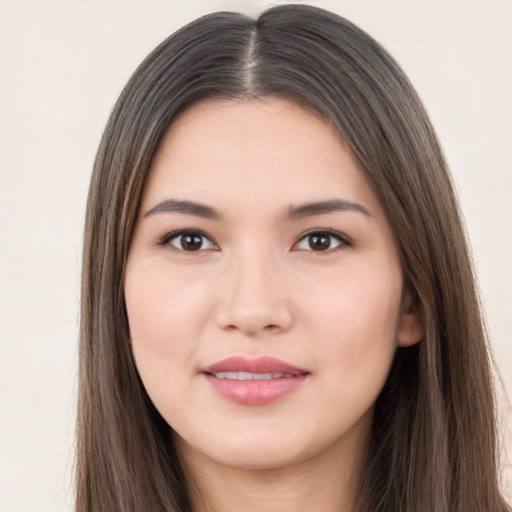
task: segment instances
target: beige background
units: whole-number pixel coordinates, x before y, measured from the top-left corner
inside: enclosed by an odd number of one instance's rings
[[[82,220],[91,165],[104,123],[120,89],[141,59],[175,28],[205,12],[221,9],[241,10],[254,15],[270,2],[258,1],[71,0],[63,1],[0,0],[0,511],[5,512],[56,512],[71,511],[76,350]],[[511,162],[512,82],[512,0],[329,0],[309,2],[337,11],[370,32],[390,50],[413,80],[434,120],[453,171],[467,222],[498,365],[508,392],[512,396],[512,266],[512,166]],[[511,427],[511,409],[502,399],[503,433]],[[512,498],[512,469],[504,462],[507,496]]]

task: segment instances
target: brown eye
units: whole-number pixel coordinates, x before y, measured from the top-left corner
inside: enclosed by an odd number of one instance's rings
[[[184,250],[191,251],[196,251],[200,249],[202,245],[203,241],[201,236],[194,234],[188,235],[181,235],[181,246]]]
[[[331,244],[331,236],[324,234],[315,234],[308,237],[308,243],[310,248],[315,251],[324,251],[330,248]]]
[[[168,243],[175,249],[190,252],[197,252],[203,250],[213,249],[216,247],[211,240],[206,236],[197,232],[182,232],[172,234],[167,238],[166,243]]]
[[[343,235],[336,232],[326,231],[314,231],[316,232],[311,232],[302,237],[294,248],[302,250],[318,252],[325,252],[351,245],[349,241]]]

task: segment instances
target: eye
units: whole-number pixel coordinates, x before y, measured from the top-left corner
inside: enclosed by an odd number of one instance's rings
[[[180,230],[165,235],[158,245],[170,245],[174,249],[181,251],[192,252],[197,252],[207,250],[217,250],[218,248],[212,241],[210,238],[203,233],[196,231],[190,231]]]
[[[310,232],[300,238],[296,245],[295,244],[294,249],[319,252],[326,252],[334,250],[344,246],[349,246],[351,245],[348,239],[338,232],[327,230],[319,230],[317,231]]]

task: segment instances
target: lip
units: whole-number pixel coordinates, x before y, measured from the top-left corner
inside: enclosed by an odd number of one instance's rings
[[[213,390],[226,399],[239,405],[264,405],[269,404],[297,390],[304,382],[310,373],[306,370],[281,360],[266,356],[255,359],[251,359],[239,356],[233,356],[206,367],[202,371]],[[246,372],[260,374],[284,374],[279,378],[272,378],[265,380],[235,380],[227,378],[219,378],[214,375],[226,372]]]
[[[272,357],[266,356],[253,359],[240,356],[233,356],[220,361],[201,370],[205,373],[212,373],[226,372],[230,371],[235,372],[268,373],[279,373],[290,374],[295,376],[307,373],[310,373],[307,370],[300,368],[278,359]]]

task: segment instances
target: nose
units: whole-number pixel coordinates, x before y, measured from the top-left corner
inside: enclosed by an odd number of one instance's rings
[[[229,262],[229,268],[227,272],[227,279],[223,281],[221,294],[223,298],[216,312],[216,321],[218,326],[225,330],[236,331],[252,337],[283,332],[289,329],[293,323],[293,316],[289,296],[282,269],[268,257],[260,257],[254,254],[239,257]]]

